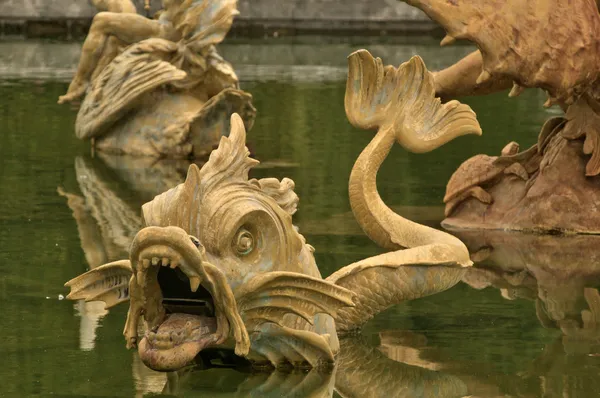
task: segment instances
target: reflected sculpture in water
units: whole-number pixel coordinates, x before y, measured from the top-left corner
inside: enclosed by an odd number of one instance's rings
[[[462,281],[477,289],[491,287],[499,289],[503,297],[509,300],[525,299],[534,302],[538,320],[543,327],[560,331],[560,336],[547,345],[537,359],[513,381],[516,396],[538,396],[543,393],[547,396],[563,396],[567,397],[584,396],[600,387],[597,380],[597,358],[600,354],[600,263],[598,253],[599,237],[579,235],[569,236],[553,236],[527,235],[494,231],[476,232],[462,231],[456,233],[467,245],[476,264],[465,273]]]
[[[475,43],[479,49],[449,68],[436,73],[436,93],[445,99],[463,95],[480,95],[511,88],[509,96],[516,97],[526,88],[541,88],[547,92],[548,99],[544,106],[559,105],[566,115],[549,119],[542,128],[536,144],[524,152],[509,158],[502,156],[492,161],[494,168],[515,167],[520,169],[519,173],[490,173],[487,167],[473,167],[482,162],[482,154],[468,160],[459,167],[448,185],[445,199],[447,217],[442,224],[449,228],[503,229],[550,232],[600,233],[600,193],[598,176],[600,172],[599,93],[600,16],[595,0],[478,1],[404,0],[408,4],[418,7],[443,26],[447,33],[440,45],[447,45],[458,39],[466,39]],[[464,192],[456,187],[467,187]]]
[[[543,396],[572,397],[587,396],[585,386],[598,385],[595,358],[563,350],[559,339],[551,343],[529,364],[519,371],[507,373],[497,367],[494,358],[481,358],[477,362],[456,360],[445,351],[445,347],[430,343],[425,335],[397,329],[379,331],[375,345],[362,336],[345,336],[340,338],[340,348],[334,368],[326,371],[315,369],[305,371],[278,369],[269,373],[252,371],[247,368],[231,365],[210,366],[191,368],[165,374],[151,371],[141,364],[135,354],[133,362],[137,391],[141,395],[148,393],[163,393],[181,396],[193,394],[228,397],[296,397],[327,398],[335,396],[350,397],[431,397],[448,398],[481,397],[489,398],[512,397],[533,398]],[[574,366],[575,361],[591,366]]]
[[[209,360],[214,349],[228,349],[251,363],[254,368],[331,368],[340,349],[338,336],[358,329],[376,314],[397,303],[437,293],[455,285],[471,264],[467,249],[460,240],[446,233],[406,220],[385,206],[377,191],[375,175],[396,140],[411,151],[423,152],[433,150],[459,135],[481,132],[470,108],[455,101],[443,105],[434,96],[433,79],[418,56],[397,68],[387,67],[362,49],[349,57],[349,73],[345,101],[347,117],[358,127],[379,130],[357,160],[349,179],[350,201],[357,220],[367,235],[388,252],[344,267],[323,280],[312,254],[314,250],[291,223],[298,201],[292,180],[270,178],[248,179],[248,171],[259,162],[250,157],[245,145],[246,133],[242,119],[235,113],[231,118],[231,130],[201,169],[192,164],[183,183],[158,196],[142,206],[143,227],[135,236],[129,250],[129,258],[102,265],[68,282],[71,292],[68,298],[105,302],[107,308],[129,300],[129,310],[124,332],[128,348],[137,346],[141,360],[150,368],[161,371],[177,370],[195,362]],[[145,326],[140,339],[138,327],[141,315]],[[429,125],[413,122],[423,117],[433,122]]]
[[[189,162],[181,160],[166,160],[156,161],[150,158],[137,158],[125,156],[117,156],[99,153],[95,159],[80,157],[75,158],[74,168],[80,194],[65,191],[62,187],[58,187],[58,193],[66,198],[77,225],[81,246],[90,270],[126,255],[135,235],[142,227],[142,220],[137,209],[139,205],[152,198],[157,194],[183,181]],[[87,302],[81,300],[76,303],[76,312],[81,319],[80,328],[80,347],[84,350],[92,350],[95,345],[96,330],[100,319],[107,313],[102,302]]]
[[[468,246],[472,252],[473,261],[482,263],[468,270],[463,279],[467,284],[479,289],[492,286],[500,290],[504,298],[513,300],[519,298],[535,301],[537,317],[544,327],[560,329],[564,335],[565,351],[573,350],[593,354],[600,354],[600,295],[597,289],[600,285],[600,257],[597,249],[600,242],[600,236],[566,236],[562,237],[514,234],[491,231],[477,233],[464,231],[457,234]]]
[[[343,397],[401,397],[412,398],[417,396],[447,398],[460,398],[468,395],[468,387],[461,379],[448,373],[427,368],[438,366],[425,360],[417,365],[389,355],[389,350],[395,350],[396,353],[412,349],[396,342],[385,341],[382,335],[380,347],[372,345],[360,336],[340,338],[340,349],[334,368],[327,371],[313,369],[305,371],[288,369],[277,369],[269,373],[259,372],[252,372],[248,369],[238,368],[236,372],[229,368],[218,368],[202,369],[203,375],[199,375],[198,368],[169,373],[166,378],[164,374],[146,371],[134,359],[134,372],[136,376],[136,388],[139,394],[150,393],[165,393],[182,396],[192,393],[207,394],[220,397],[274,397],[331,398],[335,392]]]
[[[232,67],[217,53],[215,45],[222,41],[230,28],[234,17],[238,13],[235,0],[172,0],[163,2],[165,8],[156,20],[148,19],[135,13],[135,8],[129,0],[94,2],[98,8],[107,10],[96,15],[83,47],[78,69],[66,95],[60,97],[59,104],[85,96],[76,120],[76,135],[82,139],[91,139],[98,150],[112,153],[174,158],[199,157],[211,151],[218,143],[223,125],[228,126],[230,115],[235,112],[241,114],[248,129],[252,126],[255,114],[251,101],[251,95],[239,89],[238,79]]]

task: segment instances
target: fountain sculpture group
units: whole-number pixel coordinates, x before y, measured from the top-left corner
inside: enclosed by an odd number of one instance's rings
[[[600,17],[594,1],[538,0],[528,2],[409,0],[448,30],[443,46],[457,39],[472,39],[480,49],[446,70],[431,74],[417,55],[395,69],[363,49],[350,54],[345,99],[346,116],[354,126],[377,132],[355,163],[348,182],[351,208],[364,233],[386,252],[345,266],[323,280],[310,247],[291,221],[298,202],[291,179],[250,179],[248,173],[258,162],[249,156],[245,137],[255,115],[249,95],[240,90],[234,70],[217,53],[214,45],[223,39],[236,12],[235,0],[164,0],[164,11],[153,21],[129,12],[125,1],[95,1],[110,12],[98,14],[87,37],[78,71],[61,103],[85,95],[77,120],[77,136],[92,139],[99,151],[176,158],[196,157],[220,138],[218,147],[203,166],[190,165],[184,181],[144,204],[140,218],[132,210],[107,219],[120,220],[134,237],[117,245],[129,258],[100,265],[111,256],[94,256],[94,268],[68,282],[70,300],[103,301],[107,308],[129,301],[129,310],[124,331],[127,347],[137,347],[141,361],[154,370],[174,372],[198,361],[210,349],[228,349],[257,368],[287,368],[332,369],[359,348],[344,349],[345,337],[380,312],[394,304],[444,291],[462,280],[476,287],[496,285],[507,299],[520,292],[534,296],[544,277],[531,284],[521,265],[509,273],[468,267],[482,259],[506,257],[501,235],[462,235],[472,252],[456,236],[403,219],[385,204],[377,192],[376,175],[395,141],[411,152],[428,152],[463,134],[482,134],[474,113],[468,106],[449,99],[457,95],[490,93],[514,85],[509,96],[516,96],[526,87],[540,87],[549,93],[548,105],[559,104],[567,113],[545,122],[536,145],[522,152],[512,141],[496,156],[479,155],[464,162],[449,181],[445,198],[447,227],[600,233],[598,189],[597,114],[600,110],[597,91]],[[597,328],[591,319],[600,306],[598,292],[581,287],[580,303],[585,299],[594,313],[590,315],[549,287],[539,294],[538,313],[541,323],[562,329],[567,337]],[[79,222],[83,215],[79,197],[62,192]],[[445,379],[439,382],[464,395],[464,385]],[[87,181],[84,196],[100,188]],[[352,387],[351,381],[336,383],[336,388]],[[588,320],[582,328],[578,316]]]
[[[358,221],[369,236],[389,252],[357,262],[339,270],[326,279],[322,279],[309,246],[294,227],[291,219],[298,201],[292,181],[272,179],[248,180],[248,171],[258,162],[250,158],[245,146],[246,134],[241,118],[235,113],[231,118],[231,130],[201,169],[192,164],[184,183],[160,195],[142,207],[143,225],[132,242],[128,259],[100,266],[69,282],[71,299],[102,300],[110,307],[128,299],[130,307],[124,333],[129,347],[137,345],[142,361],[154,370],[174,371],[190,363],[204,348],[233,347],[237,355],[246,357],[256,366],[303,366],[318,367],[332,364],[339,349],[338,333],[354,331],[380,311],[396,303],[442,291],[456,284],[471,263],[467,249],[458,239],[446,233],[413,223],[392,212],[380,199],[375,184],[376,173],[395,141],[414,151],[429,151],[459,135],[481,132],[470,107],[453,101],[443,105],[434,97],[433,80],[420,58],[416,57],[397,68],[385,68],[365,50],[351,54],[346,99],[347,116],[357,126],[379,130],[357,161],[350,178],[350,199]],[[192,313],[181,305],[184,299],[206,304]],[[144,315],[146,334],[138,342],[138,321]],[[410,122],[412,117],[432,119],[431,125]]]

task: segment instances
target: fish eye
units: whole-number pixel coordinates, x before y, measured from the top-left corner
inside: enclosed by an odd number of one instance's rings
[[[236,253],[240,256],[246,256],[250,254],[254,250],[255,246],[255,240],[251,232],[244,228],[241,228],[237,233],[233,241],[233,247]]]
[[[198,248],[200,247],[200,243],[198,239],[193,236],[190,236],[190,238],[193,244]]]

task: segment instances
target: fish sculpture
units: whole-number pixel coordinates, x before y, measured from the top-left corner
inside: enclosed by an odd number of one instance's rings
[[[231,116],[231,130],[201,169],[193,163],[189,168],[185,182],[161,194],[142,206],[143,227],[134,238],[129,251],[129,258],[105,264],[67,282],[72,300],[105,301],[107,309],[128,300],[129,308],[124,334],[128,348],[136,347],[144,364],[157,371],[171,371],[183,368],[210,349],[227,349],[246,359],[255,367],[327,368],[333,364],[340,347],[338,336],[358,331],[363,324],[385,309],[398,303],[444,291],[459,282],[471,263],[467,248],[460,240],[444,232],[406,220],[388,208],[377,192],[376,174],[395,142],[414,152],[428,152],[461,135],[481,133],[475,115],[468,106],[455,101],[443,104],[435,97],[432,76],[418,55],[398,67],[385,66],[365,49],[350,55],[345,101],[346,114],[354,126],[378,131],[354,164],[349,183],[350,201],[354,215],[366,234],[387,252],[343,267],[325,279],[321,276],[313,255],[314,250],[291,222],[299,201],[292,179],[249,179],[249,170],[260,162],[250,157],[245,145],[246,133],[242,119],[236,113]]]

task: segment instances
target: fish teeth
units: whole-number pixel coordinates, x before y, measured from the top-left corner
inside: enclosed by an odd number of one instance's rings
[[[189,278],[190,282],[190,287],[192,292],[196,292],[198,290],[200,283],[200,278],[197,276],[192,276]]]
[[[157,257],[153,257],[151,261],[152,261],[152,265],[155,266],[157,266],[159,263],[160,259]]]
[[[161,265],[164,266],[168,266],[170,261],[167,257],[163,257],[165,258],[162,258]]]
[[[177,261],[172,261],[170,264],[170,268],[174,269],[178,267],[178,265],[179,265]]]
[[[149,268],[150,264],[150,261],[147,259],[143,259],[142,261],[142,265],[145,269]]]
[[[145,275],[142,268],[137,272],[136,278],[139,286],[144,287],[146,283],[145,279]]]

